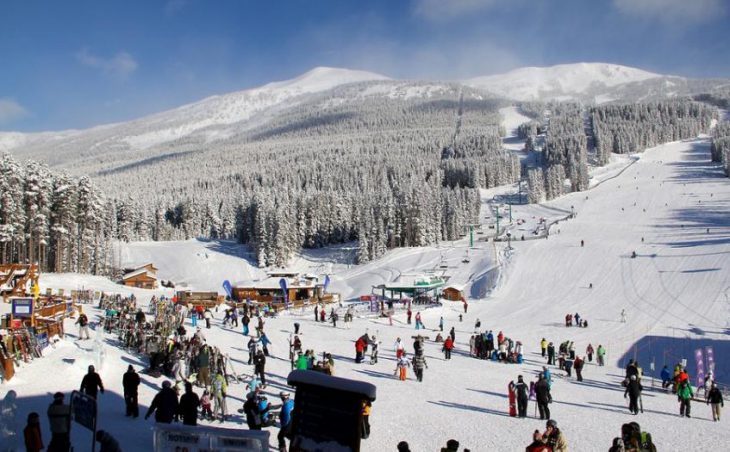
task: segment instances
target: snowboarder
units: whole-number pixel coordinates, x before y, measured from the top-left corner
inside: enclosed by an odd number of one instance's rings
[[[189,382],[185,382],[185,393],[180,397],[179,404],[179,415],[182,417],[184,425],[197,425],[198,411],[200,404],[200,400],[197,394],[193,390],[193,385]]]
[[[638,401],[641,396],[641,392],[643,388],[638,379],[636,375],[632,375],[629,380],[628,384],[625,391],[624,398],[629,397],[629,409],[632,414],[637,415],[639,412],[639,406]]]
[[[251,335],[247,344],[247,347],[249,354],[248,364],[250,365],[253,363],[253,359],[257,351],[257,343],[256,339],[252,336]]]
[[[693,396],[694,395],[690,384],[688,379],[682,381],[679,386],[677,390],[678,399],[680,403],[680,416],[685,416],[689,418],[690,414],[691,405],[690,403]]]
[[[165,423],[169,424],[178,418],[178,406],[179,406],[177,394],[171,387],[171,382],[167,380],[162,383],[162,389],[156,394],[151,403],[145,416],[145,420],[149,418],[154,411],[155,415],[155,421],[159,423]]]
[[[542,373],[538,377],[539,379],[535,386],[536,400],[538,407],[540,419],[550,419],[550,412],[548,404],[552,402],[552,399],[549,386]]]
[[[82,380],[80,388],[80,392],[83,392],[87,395],[92,397],[96,400],[98,391],[100,391],[102,395],[104,392],[104,387],[100,377],[95,371],[94,365],[88,365],[88,372]]]
[[[514,392],[516,393],[517,401],[518,416],[522,418],[527,417],[527,410],[528,402],[529,388],[527,384],[523,381],[522,375],[518,375],[518,381],[514,387]]]
[[[706,400],[707,404],[711,406],[713,418],[713,421],[719,421],[720,417],[721,407],[724,407],[724,403],[721,391],[713,381],[710,391],[707,393]]]
[[[126,408],[126,415],[127,417],[131,416],[137,418],[139,414],[138,403],[138,387],[140,384],[140,377],[135,371],[132,365],[128,365],[128,370],[123,377],[123,389]]]

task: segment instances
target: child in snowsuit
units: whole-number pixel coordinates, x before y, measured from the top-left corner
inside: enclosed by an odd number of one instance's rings
[[[201,417],[204,419],[208,419],[212,420],[213,418],[211,399],[210,393],[208,389],[206,389],[200,399],[201,411]]]

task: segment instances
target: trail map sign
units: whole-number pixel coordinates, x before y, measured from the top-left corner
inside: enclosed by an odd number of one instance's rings
[[[92,431],[92,452],[95,451],[96,444],[95,437],[96,433],[97,405],[95,399],[79,391],[73,391],[71,395],[71,409],[73,417],[75,421],[88,429]]]
[[[12,308],[12,314],[13,318],[31,318],[33,313],[33,298],[11,298]]]
[[[153,444],[154,452],[268,452],[270,432],[266,431],[238,430],[207,427],[203,426],[167,425],[156,424],[154,428]]]

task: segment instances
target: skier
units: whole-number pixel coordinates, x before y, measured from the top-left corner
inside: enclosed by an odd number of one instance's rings
[[[140,384],[140,377],[135,371],[132,365],[128,365],[128,370],[123,377],[123,389],[126,408],[126,417],[132,416],[137,418],[139,414],[138,403],[138,387]]]
[[[282,404],[279,416],[280,425],[280,429],[277,435],[279,450],[281,452],[285,452],[287,451],[285,438],[291,434],[291,426],[292,414],[294,406],[294,401],[290,399],[289,393],[284,392],[280,392],[280,397],[282,401]]]
[[[552,402],[552,399],[549,386],[543,374],[539,374],[539,379],[535,386],[536,400],[538,407],[540,419],[550,419],[550,412],[548,404]]]
[[[320,317],[320,322],[324,323],[326,319],[326,311],[324,307],[324,306],[320,309],[319,313]]]
[[[445,340],[443,345],[443,349],[445,356],[446,361],[451,359],[451,351],[452,351],[454,347],[454,343],[451,337],[452,336],[447,336]]]
[[[79,340],[90,339],[88,324],[89,323],[88,318],[84,312],[80,312],[78,319],[75,323],[79,325]]]
[[[724,403],[721,391],[713,381],[710,391],[707,394],[706,399],[707,405],[711,404],[712,413],[713,417],[713,421],[720,421],[720,412],[721,407],[724,407]]]
[[[182,417],[184,425],[197,425],[198,412],[198,408],[201,404],[198,395],[193,390],[193,385],[189,382],[185,382],[185,393],[180,397],[179,404],[179,415]]]
[[[69,405],[64,404],[64,394],[60,392],[56,392],[53,397],[53,401],[47,411],[52,437],[47,449],[49,451],[68,451],[70,447],[71,409]]]
[[[541,353],[543,358],[546,356],[548,344],[548,341],[543,337],[541,341],[540,340]]]
[[[680,416],[690,417],[691,400],[694,395],[690,384],[688,379],[682,381],[679,386],[677,391],[678,399],[680,403]]]
[[[177,420],[178,414],[178,406],[179,406],[177,394],[171,387],[171,382],[167,380],[162,383],[162,389],[156,394],[151,403],[145,416],[147,420],[154,411],[155,415],[155,421],[158,423],[164,423],[171,424],[173,420]]]
[[[423,380],[423,375],[424,367],[426,368],[428,367],[423,353],[416,353],[412,360],[412,364],[414,372],[417,378],[417,381],[422,382]]]
[[[518,381],[514,387],[514,391],[517,397],[517,402],[518,416],[524,419],[527,415],[528,398],[529,388],[527,384],[523,380],[523,376],[519,374]]]
[[[597,351],[597,362],[599,366],[604,366],[605,362],[605,357],[606,351],[604,347],[600,344],[599,345]]]
[[[100,391],[102,395],[104,392],[104,387],[102,382],[100,376],[96,373],[93,365],[88,365],[88,372],[82,380],[80,388],[80,392],[83,392],[87,395],[92,397],[96,400],[98,391]]]
[[[594,351],[593,345],[589,343],[586,349],[586,353],[588,360],[589,363],[592,362]]]
[[[638,379],[636,375],[632,375],[629,380],[628,384],[625,391],[624,398],[629,397],[629,409],[632,414],[637,415],[639,412],[639,408],[638,401],[641,396],[641,392],[643,388]]]

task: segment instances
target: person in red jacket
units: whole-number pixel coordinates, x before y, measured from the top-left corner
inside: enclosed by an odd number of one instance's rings
[[[451,352],[454,347],[454,344],[452,339],[451,336],[447,336],[444,342],[443,349],[443,350],[445,354],[445,359],[450,361],[451,357]]]
[[[498,334],[497,339],[497,345],[501,344],[504,340],[504,335],[502,331],[501,330]]]
[[[363,360],[365,345],[364,341],[362,338],[358,338],[358,339],[355,344],[356,354],[356,363],[360,364]]]
[[[533,434],[533,442],[526,447],[526,452],[551,452],[552,448],[544,442],[542,435],[539,430],[535,430]]]

